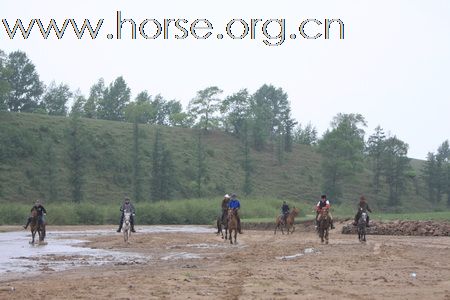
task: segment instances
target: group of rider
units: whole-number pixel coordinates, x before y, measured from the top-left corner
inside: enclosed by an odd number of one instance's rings
[[[360,217],[363,212],[366,212],[367,215],[366,226],[369,227],[369,217],[367,212],[372,212],[364,196],[362,195],[359,202],[357,212],[354,219],[353,225],[356,226]],[[324,209],[329,210],[331,206],[329,201],[327,200],[327,196],[323,193],[320,200],[317,204],[315,208],[316,212],[316,228],[318,227],[320,220],[321,216],[320,212]],[[290,211],[288,204],[284,200],[281,208],[281,212],[282,220],[283,224],[286,224],[288,215],[289,215]],[[329,211],[328,215],[330,219],[330,223],[331,229],[334,229],[333,217]]]
[[[242,234],[240,217],[238,212],[240,208],[240,202],[237,198],[237,194],[233,193],[231,195],[225,194],[221,204],[222,212],[221,220],[224,220],[227,216],[228,212],[230,209],[235,211],[238,223],[238,232]],[[121,215],[119,227],[116,232],[121,232],[123,220],[126,212],[131,213],[130,222],[132,232],[136,232],[134,228],[134,224],[135,208],[128,197],[125,197],[124,202],[120,208]],[[327,195],[322,195],[320,200],[315,207],[316,213],[316,228],[320,220],[321,215],[320,213],[322,209],[330,210],[330,203],[327,199]],[[363,212],[372,212],[364,196],[361,196],[358,206],[358,211],[355,216],[353,225],[356,225]],[[47,212],[46,210],[40,202],[40,200],[36,200],[30,211],[37,210],[38,224],[41,225],[45,223],[44,217]],[[290,208],[286,201],[284,200],[281,208],[282,220],[283,224],[286,224],[287,218],[290,212]],[[27,218],[27,223],[23,226],[25,230],[32,220],[31,216]],[[330,213],[328,213],[330,220],[331,229],[334,229],[333,219]],[[369,216],[367,215],[366,227],[367,225],[369,228]]]

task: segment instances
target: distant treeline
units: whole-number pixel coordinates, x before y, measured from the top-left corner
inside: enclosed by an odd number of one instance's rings
[[[129,122],[133,124],[132,145],[129,150],[132,163],[124,167],[131,173],[131,182],[123,183],[120,178],[116,178],[118,184],[130,184],[133,188],[133,194],[136,199],[148,198],[143,192],[142,172],[151,169],[151,198],[157,200],[172,198],[174,186],[178,184],[174,178],[179,167],[173,160],[173,151],[161,138],[161,133],[158,129],[154,134],[151,153],[151,166],[142,165],[143,152],[140,131],[141,124],[169,127],[191,128],[196,130],[191,171],[192,182],[189,191],[195,191],[196,196],[202,196],[202,187],[208,179],[206,159],[208,150],[204,142],[204,136],[212,131],[223,131],[238,141],[240,157],[238,164],[244,175],[239,189],[247,195],[253,192],[255,176],[254,152],[270,151],[275,154],[279,167],[285,163],[286,155],[291,152],[295,144],[307,145],[321,156],[320,168],[321,178],[319,189],[337,201],[342,197],[344,188],[366,169],[370,171],[371,181],[369,193],[378,194],[387,189],[387,205],[394,207],[400,205],[408,184],[412,183],[418,192],[424,184],[424,199],[436,205],[445,196],[450,207],[450,153],[448,141],[443,142],[436,154],[430,152],[424,166],[418,173],[412,169],[407,154],[409,146],[394,135],[386,136],[383,129],[379,127],[366,139],[366,121],[361,114],[337,114],[331,122],[331,127],[319,138],[313,124],[303,125],[292,118],[288,95],[280,87],[264,84],[252,95],[246,88],[224,97],[220,88],[215,85],[198,91],[196,97],[191,100],[185,110],[179,101],[166,99],[160,94],[152,95],[145,91],[139,92],[133,101],[131,91],[123,77],[119,77],[107,85],[102,78],[93,84],[87,96],[71,90],[68,84],[51,82],[48,86],[41,82],[36,68],[24,52],[17,51],[6,54],[0,50],[0,111],[37,113],[55,116],[70,117],[70,126],[66,129],[67,145],[66,152],[72,201],[82,202],[85,183],[86,166],[92,144],[83,125],[82,118]],[[6,165],[14,157],[30,155],[34,147],[26,133],[16,136],[2,132],[0,136],[0,162]],[[46,149],[39,149],[45,175],[48,180],[48,194],[56,195],[55,183],[57,174],[53,144],[46,142]],[[104,151],[113,161],[115,154]],[[67,103],[73,103],[69,110]]]

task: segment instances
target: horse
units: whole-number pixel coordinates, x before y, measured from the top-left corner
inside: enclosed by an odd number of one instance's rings
[[[324,243],[328,244],[329,228],[331,225],[331,219],[328,213],[329,213],[328,208],[323,208],[320,210],[319,217],[319,222],[318,229],[319,237],[321,238],[321,242]]]
[[[359,219],[358,220],[357,226],[358,228],[358,238],[360,242],[366,242],[366,236],[367,218],[367,213],[364,211],[362,211]]]
[[[224,212],[226,213],[222,213],[222,215],[217,217],[217,235],[221,234],[223,239],[227,240],[228,238],[228,219],[226,211]],[[225,230],[225,234],[224,236],[223,230]]]
[[[125,243],[129,243],[129,238],[131,234],[131,212],[124,212],[124,217],[122,225],[123,233],[124,237],[124,241]]]
[[[38,212],[36,209],[32,209],[31,213],[31,217],[30,228],[32,239],[29,244],[34,244],[35,242],[35,236],[37,232],[39,236],[39,244],[43,242],[46,235],[45,223],[43,219],[41,224],[39,224],[39,217]]]
[[[233,244],[233,238],[232,234],[234,230],[234,243],[237,244],[237,240],[236,239],[237,237],[238,227],[237,210],[233,209],[229,209],[228,212],[228,229],[230,241],[230,244]]]
[[[287,234],[289,234],[291,227],[292,229],[291,234],[293,233],[295,229],[294,224],[295,217],[299,214],[299,209],[295,207],[293,207],[292,211],[289,213],[286,219],[286,222],[284,222],[283,217],[283,215],[278,216],[276,220],[276,225],[275,229],[274,234],[276,234],[277,229],[280,228],[282,232],[282,234],[284,234],[283,227],[287,230]]]

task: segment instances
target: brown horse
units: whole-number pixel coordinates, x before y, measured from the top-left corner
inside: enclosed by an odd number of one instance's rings
[[[222,213],[222,215],[217,217],[217,235],[222,235],[222,239],[228,240],[228,220],[227,211],[225,210],[226,211]],[[225,230],[225,234],[224,236],[223,230]]]
[[[233,209],[229,209],[228,212],[228,229],[230,241],[231,244],[233,244],[233,237],[232,235],[234,231],[234,241],[235,245],[237,242],[236,238],[237,238],[238,227],[237,210]]]
[[[35,238],[36,232],[38,233],[39,237],[39,243],[43,242],[46,235],[45,223],[43,220],[42,224],[39,224],[39,219],[38,212],[36,209],[32,209],[31,214],[30,230],[31,230],[32,239],[29,244],[34,244],[35,242]]]
[[[325,208],[325,207],[320,210],[318,218],[319,223],[318,228],[319,237],[321,238],[321,242],[324,243],[328,244],[329,229],[331,225],[331,217],[330,219],[328,208]]]
[[[299,209],[295,207],[293,207],[292,211],[289,213],[286,219],[286,223],[284,223],[283,216],[281,215],[277,217],[276,221],[276,225],[274,233],[275,235],[278,228],[282,230],[282,234],[284,234],[283,227],[287,230],[287,234],[289,234],[289,233],[292,228],[291,234],[293,233],[295,229],[294,224],[295,218],[299,213]]]

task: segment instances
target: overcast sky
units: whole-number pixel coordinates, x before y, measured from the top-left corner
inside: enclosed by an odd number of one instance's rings
[[[139,92],[145,90],[154,95],[160,93],[166,98],[180,100],[185,107],[200,89],[215,85],[224,90],[224,97],[246,87],[252,93],[265,83],[280,87],[288,93],[294,119],[304,124],[311,122],[321,134],[328,128],[331,120],[338,113],[361,113],[367,120],[366,136],[370,135],[378,125],[409,144],[409,157],[425,159],[427,152],[434,151],[445,140],[450,138],[450,80],[450,0],[417,1],[413,0],[395,1],[390,0],[366,1],[245,1],[241,0],[215,1],[182,0],[152,1],[37,1],[23,0],[0,2],[0,19],[6,19],[11,28],[19,17],[27,28],[31,18],[40,18],[45,27],[53,17],[59,26],[68,18],[73,18],[80,28],[83,20],[89,18],[94,28],[99,19],[105,19],[94,41],[86,32],[82,39],[77,39],[70,24],[63,38],[58,40],[53,32],[47,40],[43,39],[36,24],[27,41],[17,32],[13,40],[9,39],[4,25],[0,23],[0,48],[8,53],[17,50],[25,51],[36,67],[42,81],[48,84],[53,80],[69,84],[72,89],[80,89],[83,94],[88,95],[90,86],[103,76],[107,84],[119,76],[123,76],[131,89],[133,98]],[[122,18],[132,18],[138,26],[146,19],[156,19],[162,24],[165,19],[186,19],[189,25],[181,24],[186,28],[197,19],[208,19],[214,29],[196,30],[199,35],[212,31],[212,36],[204,40],[195,39],[190,32],[187,38],[178,40],[174,34],[183,35],[181,31],[169,23],[168,39],[144,39],[138,32],[135,40],[131,40],[131,24],[123,24],[121,41],[116,39],[116,11],[121,11]],[[333,23],[330,28],[330,39],[304,39],[298,29],[302,21],[314,18],[322,22],[326,19],[341,19],[344,24],[345,39],[339,39],[339,23]],[[263,41],[262,24],[269,19],[285,19],[286,40],[280,46],[266,46]],[[244,19],[250,24],[251,18],[264,20],[255,24],[255,38],[250,40],[250,32],[243,40],[232,40],[226,33],[226,24],[233,19]],[[305,27],[305,33],[311,36],[324,32],[324,27],[310,22]],[[148,21],[143,30],[148,37],[155,33],[155,24]],[[272,21],[267,31],[274,36],[280,32],[280,25]],[[240,35],[243,27],[237,21],[232,27],[233,34]],[[114,34],[112,39],[107,39],[107,34]],[[217,34],[224,34],[223,39],[218,39]],[[296,39],[290,39],[292,33],[296,34]],[[200,22],[197,27],[206,25]]]

